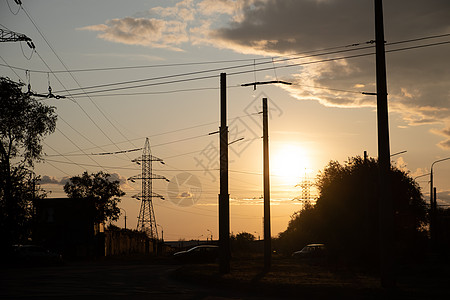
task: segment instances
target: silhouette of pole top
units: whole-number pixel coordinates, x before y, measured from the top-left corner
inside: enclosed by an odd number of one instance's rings
[[[254,90],[256,90],[256,86],[258,85],[273,84],[277,83],[289,85],[292,85],[292,83],[284,81],[278,80],[273,80],[271,81],[260,82],[256,82],[243,84],[240,85],[244,87],[247,86],[253,86],[254,88]]]

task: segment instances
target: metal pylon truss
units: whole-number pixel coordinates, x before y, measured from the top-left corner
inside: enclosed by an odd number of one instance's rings
[[[133,161],[142,166],[142,173],[139,175],[133,176],[127,179],[133,181],[138,180],[142,180],[142,187],[141,192],[133,197],[141,201],[140,213],[138,219],[137,230],[145,232],[151,239],[158,239],[157,226],[152,200],[154,198],[159,198],[164,199],[164,197],[152,191],[152,181],[156,179],[162,179],[169,181],[166,177],[158,175],[152,174],[152,161],[158,161],[163,164],[164,164],[163,160],[152,155],[148,137],[146,140],[142,156],[131,161]]]
[[[314,199],[315,198],[311,196],[311,187],[315,187],[315,183],[308,179],[305,174],[305,178],[300,183],[296,185],[296,187],[300,187],[302,189],[301,196],[294,199],[295,200],[303,201],[304,203],[313,201]]]

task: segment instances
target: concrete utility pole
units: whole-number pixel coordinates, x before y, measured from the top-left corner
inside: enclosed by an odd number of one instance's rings
[[[378,136],[378,153],[379,175],[380,192],[379,205],[379,217],[380,267],[381,283],[384,288],[391,288],[395,287],[394,268],[394,220],[394,215],[389,174],[390,168],[390,153],[389,136],[388,113],[386,73],[385,48],[383,16],[382,0],[374,0],[375,12],[375,32],[376,54],[376,73],[377,95],[377,114]]]
[[[221,103],[220,107],[221,117],[221,125],[219,129],[220,139],[220,183],[219,206],[218,204],[219,212],[219,267],[220,273],[225,274],[230,272],[230,225],[229,193],[228,192],[228,136],[226,94],[226,73],[220,73],[220,99]]]
[[[268,126],[268,115],[267,98],[262,98],[263,112],[263,167],[264,177],[263,181],[264,187],[264,268],[267,272],[271,266],[271,257],[272,251],[271,244],[270,205],[270,187],[269,176],[270,178],[269,169],[269,149]]]

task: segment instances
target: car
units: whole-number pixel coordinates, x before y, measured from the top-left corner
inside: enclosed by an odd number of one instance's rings
[[[58,253],[49,250],[41,246],[35,245],[13,245],[12,250],[13,262],[18,265],[54,265],[61,264],[63,261],[62,255]]]
[[[309,244],[304,247],[299,251],[292,253],[292,257],[297,258],[312,258],[323,257],[325,253],[325,245],[323,244],[318,243],[314,244]]]
[[[217,261],[219,256],[219,247],[215,245],[200,245],[189,249],[189,250],[177,252],[172,255],[177,261],[187,263],[187,262],[192,263],[209,263]]]

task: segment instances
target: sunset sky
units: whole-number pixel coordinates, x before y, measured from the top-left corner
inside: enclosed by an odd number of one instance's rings
[[[245,231],[262,237],[262,138],[261,99],[267,96],[270,110],[269,130],[271,167],[272,232],[274,236],[285,229],[292,214],[301,208],[301,188],[295,186],[306,179],[313,179],[332,159],[344,163],[349,157],[367,154],[377,158],[376,97],[360,93],[375,91],[374,23],[373,0],[202,0],[166,1],[144,0],[122,1],[115,0],[81,1],[55,0],[25,1],[21,9],[13,0],[0,1],[0,28],[24,34],[32,39],[36,47],[35,53],[23,42],[2,43],[0,53],[1,75],[30,85],[36,93],[47,94],[50,84],[53,94],[67,97],[63,99],[42,99],[45,103],[56,107],[58,116],[57,131],[44,140],[45,160],[35,166],[45,190],[51,191],[50,197],[65,197],[62,187],[69,177],[87,172],[107,171],[119,179],[126,194],[119,206],[127,212],[127,228],[136,228],[140,202],[130,196],[140,192],[140,181],[132,182],[126,179],[140,173],[140,166],[130,161],[141,155],[146,138],[150,140],[152,154],[164,160],[165,164],[153,163],[154,173],[167,177],[172,182],[154,181],[154,191],[166,198],[153,200],[159,233],[163,228],[165,240],[218,238],[217,208],[219,188],[218,134],[209,134],[218,131],[220,113],[219,74],[227,72],[228,121],[230,148],[230,186],[231,231],[236,234]],[[408,171],[414,177],[429,173],[432,162],[450,157],[450,2],[446,0],[384,0],[384,8],[391,154],[408,151],[392,157],[393,164]],[[434,165],[434,184],[438,193],[438,205],[450,205],[450,159]],[[293,85],[270,84],[254,87],[241,87],[245,82],[283,80]],[[429,196],[429,176],[417,178],[427,201]],[[116,225],[124,227],[123,215]]]

